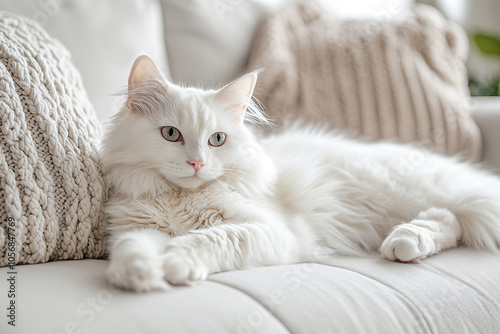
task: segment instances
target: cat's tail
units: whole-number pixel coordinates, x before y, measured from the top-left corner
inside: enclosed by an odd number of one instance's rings
[[[462,242],[465,246],[477,249],[486,249],[494,251],[500,251],[500,177],[485,173],[477,180],[464,189],[460,191],[463,195],[459,196],[459,200],[454,203],[450,211],[454,213],[462,228],[463,233]]]

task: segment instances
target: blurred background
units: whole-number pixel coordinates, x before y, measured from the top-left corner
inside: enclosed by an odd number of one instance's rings
[[[470,52],[467,64],[469,75],[469,86],[473,96],[500,96],[500,90],[500,0],[375,0],[359,0],[343,1],[323,0],[324,4],[335,12],[347,17],[390,19],[403,12],[415,3],[424,3],[436,7],[447,17],[455,21],[465,29],[468,35],[470,44]]]
[[[175,81],[190,85],[216,87],[233,79],[245,71],[253,40],[262,22],[273,13],[279,12],[285,4],[295,0],[0,0],[0,9],[22,15],[34,20],[46,29],[49,34],[58,39],[70,50],[75,64],[81,72],[87,92],[100,118],[104,121],[118,109],[121,102],[116,99],[116,93],[124,90],[129,70],[134,59],[143,51],[154,57],[167,76]],[[467,32],[470,43],[470,53],[467,63],[470,90],[472,96],[499,96],[500,60],[500,0],[317,0],[337,17],[353,19],[402,20],[413,5],[423,3],[436,7],[447,17],[461,25]],[[500,99],[490,99],[498,109]]]
[[[499,80],[500,76],[500,1],[496,0],[435,0],[433,1],[423,1],[440,9],[446,16],[460,24],[468,33],[471,49],[467,65],[469,73],[469,84],[472,95],[500,96]]]
[[[428,4],[437,8],[447,17],[461,25],[467,32],[470,43],[470,53],[467,63],[469,75],[469,85],[472,95],[479,96],[500,96],[500,90],[499,82],[500,76],[500,0],[418,0],[415,2]],[[407,0],[374,0],[331,1],[325,0],[324,2],[333,9],[348,16],[371,17],[395,15],[389,9],[396,8],[401,11],[412,5],[415,1]]]

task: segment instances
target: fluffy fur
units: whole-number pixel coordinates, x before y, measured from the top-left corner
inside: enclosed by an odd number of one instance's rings
[[[167,288],[172,284],[185,284],[206,278],[209,273],[259,266],[316,260],[336,253],[351,254],[380,250],[382,256],[393,261],[416,262],[441,250],[461,244],[470,247],[497,250],[500,244],[500,181],[496,176],[469,164],[434,154],[418,147],[385,142],[367,142],[337,134],[326,129],[295,123],[283,131],[258,140],[252,123],[265,122],[265,118],[250,104],[256,73],[248,74],[220,90],[205,91],[192,88],[182,88],[166,81],[150,58],[142,56],[135,63],[130,76],[127,103],[116,117],[104,143],[102,158],[104,169],[114,194],[107,204],[111,233],[109,279],[117,287],[138,291]],[[182,140],[171,142],[162,137],[162,126],[174,126],[182,135]],[[224,133],[227,141],[220,147],[210,146],[209,139],[213,133]],[[197,171],[192,161],[203,162]]]

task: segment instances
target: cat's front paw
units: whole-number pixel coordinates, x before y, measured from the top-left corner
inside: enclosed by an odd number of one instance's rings
[[[140,292],[146,292],[154,290],[167,290],[171,288],[169,284],[164,279],[162,263],[159,259],[149,258],[145,256],[130,256],[116,260],[112,260],[107,272],[107,276],[110,283],[115,287],[126,290]]]
[[[435,246],[431,236],[427,230],[421,227],[410,224],[402,224],[393,229],[392,231],[385,239],[380,248],[382,256],[392,261],[411,263],[417,263],[422,259],[433,253]]]
[[[198,259],[194,255],[180,247],[171,247],[163,257],[163,265],[164,277],[169,283],[177,285],[188,285],[196,281],[205,280],[209,273],[208,268]]]

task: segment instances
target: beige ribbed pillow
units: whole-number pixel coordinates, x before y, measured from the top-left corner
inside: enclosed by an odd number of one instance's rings
[[[0,266],[46,262],[50,260],[59,260],[103,257],[105,253],[105,231],[106,223],[103,208],[106,197],[106,188],[98,157],[98,148],[101,137],[101,130],[93,109],[84,91],[80,75],[71,63],[70,54],[59,42],[51,38],[36,24],[29,20],[0,11]]]
[[[405,142],[420,142],[446,154],[461,154],[471,160],[478,160],[481,153],[481,142],[479,130],[467,111],[468,92],[466,71],[464,61],[468,51],[467,37],[458,26],[445,20],[437,10],[424,5],[416,6],[404,19],[391,21],[361,20],[337,20],[313,2],[292,4],[266,21],[257,37],[250,60],[250,69],[264,68],[255,95],[264,105],[269,115],[276,118],[277,124],[288,118],[303,117],[331,125],[336,128],[353,130],[359,134],[377,139],[395,138]]]

